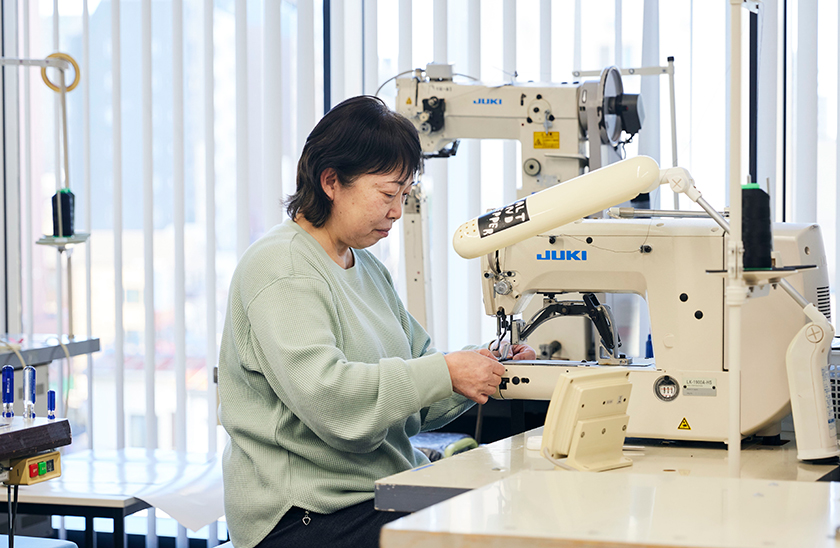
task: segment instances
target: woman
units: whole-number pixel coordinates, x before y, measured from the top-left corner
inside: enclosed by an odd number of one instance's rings
[[[484,403],[500,383],[504,368],[487,349],[443,354],[431,348],[428,334],[405,310],[383,265],[365,249],[387,236],[402,212],[402,205],[421,162],[420,142],[412,124],[372,97],[357,97],[345,101],[326,114],[309,136],[298,165],[297,191],[286,203],[290,219],[275,227],[247,250],[233,275],[219,361],[220,418],[231,438],[224,454],[225,507],[234,547],[275,546],[377,546],[380,526],[401,514],[375,512],[372,499],[375,480],[428,462],[425,456],[411,447],[409,436],[445,425],[476,402]],[[533,350],[524,346],[517,348],[521,358],[534,358]]]

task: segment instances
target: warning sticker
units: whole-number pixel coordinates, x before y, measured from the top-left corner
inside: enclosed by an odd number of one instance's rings
[[[412,101],[410,97],[409,97],[406,102],[407,105],[411,105],[412,103]]]
[[[534,132],[533,136],[535,149],[560,149],[560,143],[559,132]]]
[[[678,429],[683,430],[691,430],[691,428],[686,418],[683,418],[678,427]]]

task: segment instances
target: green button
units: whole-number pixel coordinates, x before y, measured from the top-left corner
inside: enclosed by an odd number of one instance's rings
[[[39,475],[43,475],[46,474],[46,463],[44,462],[40,462],[39,464],[38,462],[39,471]]]

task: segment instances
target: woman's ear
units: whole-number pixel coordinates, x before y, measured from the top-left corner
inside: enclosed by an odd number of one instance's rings
[[[323,190],[330,200],[334,200],[335,198],[336,187],[340,184],[336,171],[332,168],[326,168],[321,173],[320,178],[320,182]]]

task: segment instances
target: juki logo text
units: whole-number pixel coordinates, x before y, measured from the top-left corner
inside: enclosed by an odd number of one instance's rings
[[[559,254],[557,250],[546,250],[544,254],[537,254],[537,260],[545,260],[562,261],[566,260],[575,261],[587,261],[587,250],[559,250]]]

